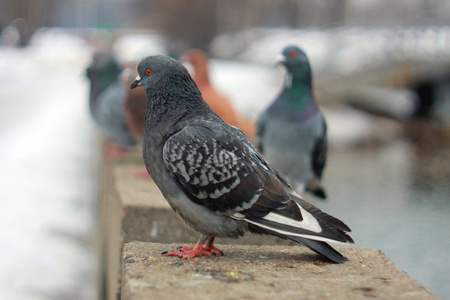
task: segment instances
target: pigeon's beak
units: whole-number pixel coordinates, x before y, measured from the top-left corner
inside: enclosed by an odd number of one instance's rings
[[[131,85],[131,87],[129,88],[133,89],[137,87],[142,85],[141,82],[141,77],[138,75]]]
[[[275,64],[284,64],[286,60],[286,56],[285,56],[281,54],[280,54],[276,56],[275,60]]]

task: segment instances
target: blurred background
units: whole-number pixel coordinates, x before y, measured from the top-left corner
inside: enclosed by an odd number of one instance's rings
[[[345,221],[352,229],[355,246],[379,249],[410,275],[441,299],[450,298],[450,264],[448,258],[450,244],[450,2],[443,0],[366,0],[362,1],[342,0],[168,0],[0,0],[0,227],[0,290],[4,299],[97,299],[96,277],[98,257],[96,239],[98,231],[99,166],[104,135],[95,125],[89,113],[89,83],[85,72],[96,50],[110,51],[121,64],[135,62],[148,55],[160,53],[178,58],[191,48],[203,49],[210,55],[210,78],[215,88],[228,97],[237,111],[252,122],[280,91],[284,78],[283,70],[274,66],[274,58],[288,44],[300,45],[308,55],[312,65],[315,91],[328,123],[330,148],[324,178],[329,197],[326,203],[307,197],[313,204]]]

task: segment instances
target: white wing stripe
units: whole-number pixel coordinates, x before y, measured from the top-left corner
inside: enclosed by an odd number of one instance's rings
[[[263,225],[253,221],[247,219],[243,219],[247,222],[266,229],[277,232],[283,235],[288,236],[292,236],[304,238],[312,240],[320,241],[338,245],[346,247],[349,246],[348,242],[344,243],[345,242],[340,242],[329,238],[312,235],[294,233],[278,229],[273,228],[269,226]]]
[[[322,232],[322,229],[319,224],[316,218],[313,217],[310,213],[305,210],[299,205],[297,204],[300,209],[303,219],[302,221],[297,221],[273,212],[270,213],[262,218],[272,222],[283,224],[290,226],[297,227],[318,233]]]

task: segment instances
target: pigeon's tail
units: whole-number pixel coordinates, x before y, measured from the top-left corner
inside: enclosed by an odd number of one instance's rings
[[[319,180],[318,179],[314,179],[307,183],[305,188],[306,190],[306,191],[310,192],[320,199],[325,200],[327,199],[327,196],[325,190],[321,185]]]
[[[348,260],[327,243],[331,243],[346,247],[349,243],[353,243],[352,238],[345,232],[351,232],[350,228],[341,221],[329,215],[298,197],[292,194],[292,200],[284,210],[276,211],[271,212],[262,217],[257,217],[240,214],[236,214],[235,217],[240,217],[249,223],[249,229],[253,232],[257,233],[274,235],[285,239],[289,239],[302,244],[308,247],[315,252],[323,256],[336,263],[342,263]]]
[[[254,233],[263,234],[268,234],[272,235],[277,236],[284,239],[288,239],[301,244],[309,248],[318,254],[319,254],[335,263],[343,263],[349,260],[325,242],[318,241],[314,240],[310,240],[307,238],[303,238],[293,235],[281,234],[275,230],[271,230],[266,228],[260,227],[251,223],[249,225],[250,230]]]

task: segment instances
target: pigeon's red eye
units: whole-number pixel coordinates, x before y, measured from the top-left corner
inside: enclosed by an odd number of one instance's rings
[[[152,70],[151,69],[147,69],[146,72],[147,75],[151,75],[152,74]]]
[[[290,57],[292,58],[296,58],[298,55],[299,54],[295,51],[291,51],[289,54]]]

